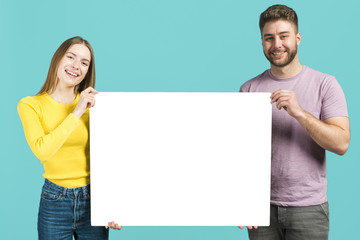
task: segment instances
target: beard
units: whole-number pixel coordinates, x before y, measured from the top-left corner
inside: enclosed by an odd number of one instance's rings
[[[271,55],[270,51],[267,55],[264,51],[265,58],[266,57],[271,64],[277,67],[284,67],[288,65],[288,64],[292,62],[297,54],[297,47],[296,45],[294,50],[286,49],[287,53],[288,53],[288,57],[284,60],[281,62],[275,62],[271,57]]]

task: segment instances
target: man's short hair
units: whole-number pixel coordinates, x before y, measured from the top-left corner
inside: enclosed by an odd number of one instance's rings
[[[261,33],[266,23],[269,22],[280,20],[284,20],[289,21],[289,22],[294,24],[296,34],[298,31],[298,18],[296,12],[291,8],[284,5],[275,5],[271,6],[267,9],[260,15],[260,18],[259,25]]]

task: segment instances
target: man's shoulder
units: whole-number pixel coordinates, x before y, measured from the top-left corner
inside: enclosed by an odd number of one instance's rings
[[[254,77],[247,81],[243,84],[242,85],[240,88],[240,92],[248,92],[251,86],[258,83],[260,81],[268,76],[268,73],[269,69],[266,70],[262,73]]]
[[[247,81],[248,82],[255,82],[260,80],[269,76],[269,69],[268,69],[263,72],[254,77]]]
[[[322,72],[318,70],[316,70],[304,65],[304,68],[306,68],[305,75],[317,78],[320,80],[331,79],[335,79],[335,77],[327,73]]]

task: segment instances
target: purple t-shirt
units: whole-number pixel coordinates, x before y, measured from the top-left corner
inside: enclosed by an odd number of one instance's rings
[[[272,150],[271,185],[271,203],[276,205],[285,206],[307,206],[320,204],[327,201],[326,159],[325,154],[325,150],[317,144],[297,121],[287,113],[284,109],[278,110],[274,102],[272,117]],[[304,65],[302,71],[294,77],[283,79],[274,78],[269,70],[268,70],[243,84],[240,89],[241,92],[273,92],[280,89],[291,90],[295,92],[299,105],[305,110],[318,119],[323,120],[331,117],[348,116],[346,100],[343,92],[336,79],[332,76],[312,69]]]

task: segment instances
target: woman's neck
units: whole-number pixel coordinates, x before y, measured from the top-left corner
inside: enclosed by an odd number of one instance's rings
[[[53,93],[48,94],[57,102],[63,104],[68,104],[72,103],[75,99],[77,95],[74,88],[62,88],[58,86],[57,86]]]

